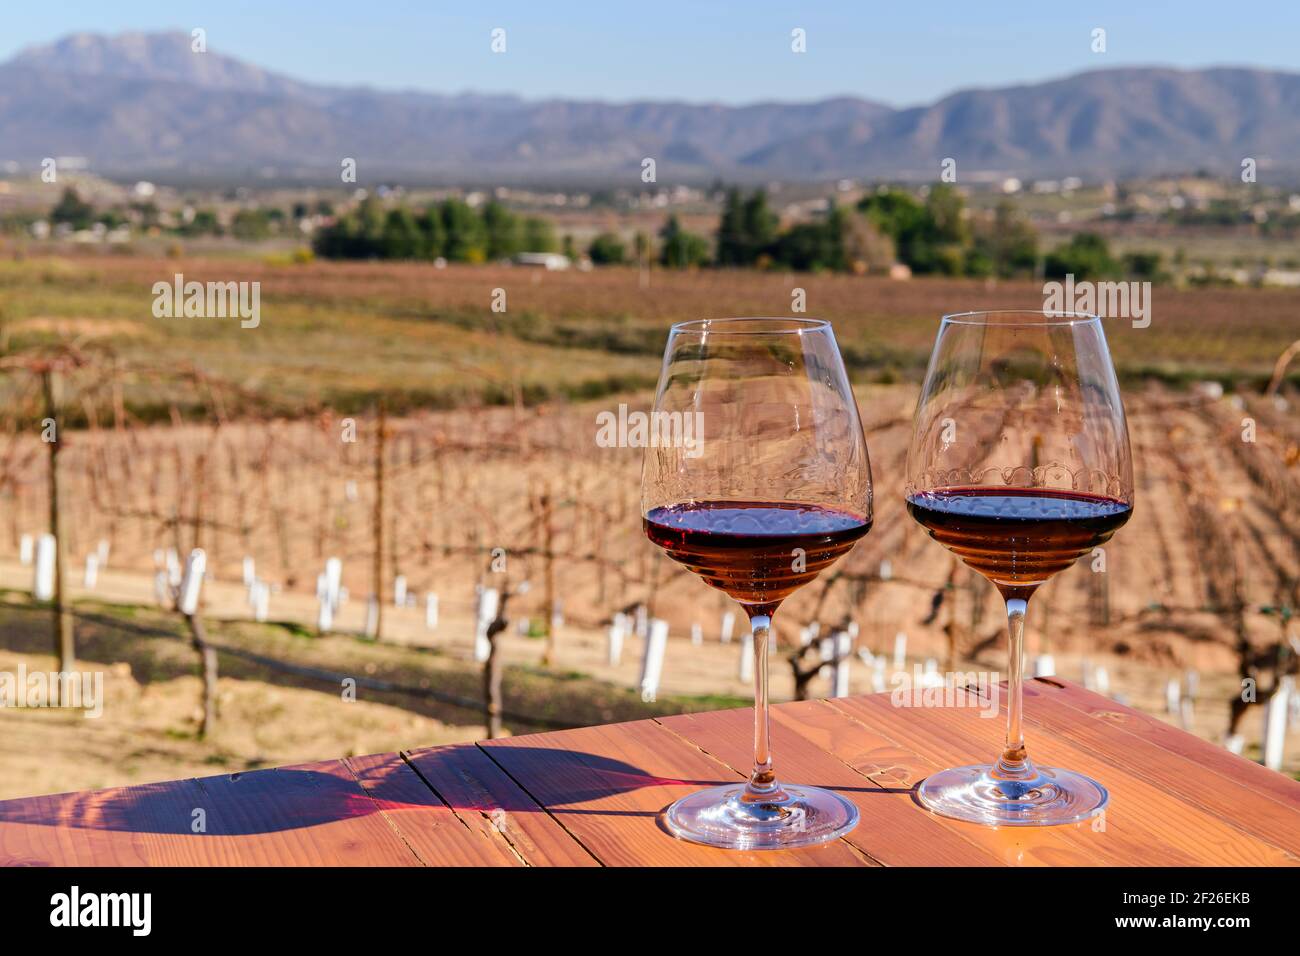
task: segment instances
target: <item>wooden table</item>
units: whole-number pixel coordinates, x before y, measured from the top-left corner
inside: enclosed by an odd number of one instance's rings
[[[657,816],[671,801],[697,787],[744,778],[749,768],[751,721],[748,709],[689,715],[196,779],[0,802],[0,863],[41,865],[476,865],[480,866],[715,865],[1292,865],[1300,863],[1300,784],[1127,707],[1052,677],[1026,683],[1026,735],[1034,759],[1092,774],[1111,790],[1105,817],[1074,826],[992,829],[938,818],[916,804],[912,790],[931,771],[990,758],[1001,742],[1004,720],[980,718],[977,707],[895,708],[887,694],[784,704],[772,709],[776,770],[787,780],[834,788],[859,806],[862,821],[846,838],[817,848],[771,852],[730,852],[683,843],[661,830]]]

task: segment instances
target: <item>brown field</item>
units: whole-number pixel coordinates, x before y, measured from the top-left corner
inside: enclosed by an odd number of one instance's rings
[[[219,631],[250,615],[239,582],[243,556],[254,557],[259,577],[275,584],[270,618],[313,626],[315,580],[328,556],[341,557],[350,595],[338,629],[360,631],[364,597],[374,590],[377,397],[392,409],[385,442],[381,593],[389,605],[397,573],[414,595],[440,594],[442,624],[429,634],[420,609],[386,607],[381,645],[432,645],[469,669],[474,586],[531,585],[511,603],[511,622],[540,635],[546,615],[548,566],[563,613],[547,673],[636,687],[640,644],[632,640],[616,668],[604,661],[603,631],[612,613],[643,603],[671,625],[663,695],[743,698],[735,645],[717,644],[723,599],[662,558],[639,533],[639,451],[596,447],[595,415],[622,402],[645,408],[668,322],[704,314],[788,314],[792,287],[806,288],[809,314],[830,318],[853,369],[876,477],[876,527],[842,564],[843,575],[815,583],[783,606],[776,627],[784,650],[797,648],[799,628],[817,619],[824,633],[854,619],[861,649],[891,654],[896,633],[907,633],[910,662],[935,658],[943,669],[1004,668],[997,594],[927,539],[903,512],[901,478],[915,388],[941,312],[1042,304],[1034,285],[711,272],[653,273],[643,288],[634,269],[549,274],[518,269],[369,264],[281,266],[220,260],[162,260],[108,257],[0,263],[0,314],[10,351],[33,349],[61,335],[85,335],[111,345],[118,368],[101,355],[68,379],[92,397],[68,411],[93,427],[65,432],[62,443],[71,575],[79,585],[84,557],[104,538],[111,546],[110,570],[93,595],[122,604],[150,604],[156,549],[203,547],[209,555],[208,612]],[[1281,350],[1300,335],[1300,292],[1237,290],[1186,292],[1157,288],[1148,330],[1110,322],[1111,344],[1125,379],[1138,489],[1135,516],[1108,547],[1105,574],[1081,563],[1043,588],[1029,610],[1029,653],[1054,653],[1059,674],[1078,680],[1084,660],[1109,666],[1115,693],[1148,710],[1162,708],[1164,681],[1196,669],[1202,676],[1194,730],[1221,739],[1242,646],[1271,649],[1295,634],[1295,623],[1275,609],[1300,607],[1300,423],[1291,404],[1258,394]],[[9,376],[10,424],[0,438],[0,584],[24,587],[18,540],[46,528],[45,460],[32,384],[19,372]],[[180,270],[190,279],[261,280],[262,326],[250,331],[221,320],[153,319],[149,286]],[[299,739],[274,750],[234,738],[229,759],[319,757],[340,738],[327,734],[315,750]],[[454,707],[409,734],[463,739],[482,734],[479,716]],[[509,663],[539,668],[547,642],[512,629],[504,645]],[[169,374],[186,362],[220,384],[205,393]],[[1205,377],[1239,385],[1224,398],[1177,386]],[[304,661],[337,659],[334,646],[309,640],[296,650]],[[787,665],[774,668],[774,697],[796,692]],[[855,663],[853,692],[870,691],[870,669]],[[505,316],[487,310],[493,288],[509,293]],[[232,704],[221,720],[242,721],[253,711]],[[356,420],[357,442],[341,441],[348,415]],[[505,549],[505,570],[489,568],[493,548]],[[1258,740],[1257,707],[1241,731]],[[698,621],[706,644],[695,648],[687,635]],[[1246,417],[1256,422],[1255,442],[1241,438]],[[283,720],[313,719],[286,703]],[[399,736],[384,747],[429,742]]]
[[[226,398],[233,413],[256,416],[300,416],[322,407],[361,411],[383,396],[394,409],[590,397],[652,385],[669,323],[702,316],[790,314],[793,289],[804,289],[808,314],[831,320],[856,381],[915,381],[924,367],[939,316],[947,312],[994,308],[1042,308],[1041,284],[937,279],[902,281],[865,277],[709,270],[689,272],[619,268],[551,273],[517,267],[374,263],[277,264],[244,259],[175,259],[101,255],[0,262],[0,341],[19,351],[74,333],[142,371],[122,383],[125,405],[148,418],[169,417],[171,405],[203,418],[192,387],[165,381],[166,374],[190,366],[241,391]],[[1110,344],[1123,377],[1156,377],[1178,384],[1209,377],[1263,384],[1281,351],[1300,335],[1300,290],[1213,289],[1183,290],[1157,286],[1152,293],[1151,326],[1140,330],[1121,320],[1108,321]],[[179,272],[189,281],[260,281],[262,324],[243,330],[234,319],[160,319],[152,317],[152,285]],[[489,310],[496,288],[506,293],[504,314]]]

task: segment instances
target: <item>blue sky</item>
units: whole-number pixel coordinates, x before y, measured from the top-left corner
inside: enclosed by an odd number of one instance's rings
[[[1300,71],[1300,2],[1232,4],[1159,0],[1087,3],[1013,2],[980,3],[907,2],[806,3],[608,0],[586,3],[552,0],[502,3],[363,0],[214,0],[204,3],[181,0],[60,0],[56,3],[8,3],[0,31],[0,61],[29,44],[47,42],[72,32],[206,28],[210,50],[237,56],[260,66],[312,81],[449,92],[468,90],[616,100],[671,99],[741,103],[767,99],[800,100],[850,93],[900,106],[928,102],[956,89],[1030,82],[1086,70],[1124,65],[1249,65]],[[490,31],[505,28],[507,53],[490,53]],[[791,53],[791,29],[806,30],[807,53]],[[1106,29],[1106,53],[1091,52],[1091,30]]]

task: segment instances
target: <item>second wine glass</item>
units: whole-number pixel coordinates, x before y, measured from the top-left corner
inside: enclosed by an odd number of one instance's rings
[[[1022,726],[1023,637],[1028,601],[1040,585],[1103,545],[1131,515],[1133,500],[1131,456],[1123,406],[1100,318],[1090,315],[1005,311],[944,316],[918,402],[908,459],[907,508],[933,538],[994,584],[1006,602],[1009,641],[1008,720],[1005,748],[996,763],[948,769],[925,779],[917,794],[922,803],[938,814],[991,825],[1048,825],[1080,821],[1102,810],[1109,796],[1099,782],[1069,770],[1035,767],[1025,748]]]
[[[646,535],[672,558],[741,604],[751,622],[754,660],[754,765],[748,781],[710,788],[684,797],[666,810],[666,825],[678,837],[715,846],[742,849],[787,848],[825,842],[841,835],[857,824],[857,807],[830,790],[779,783],[773,771],[768,720],[768,650],[773,616],[783,600],[849,551],[870,528],[872,509],[870,466],[857,408],[830,324],[802,319],[722,319],[685,322],[672,327],[665,352],[643,468],[642,507]]]

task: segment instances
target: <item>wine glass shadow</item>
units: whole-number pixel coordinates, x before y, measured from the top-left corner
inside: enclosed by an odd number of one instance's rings
[[[0,801],[0,824],[28,824],[80,830],[208,836],[246,836],[295,830],[379,813],[447,806],[453,810],[482,813],[507,812],[594,813],[604,815],[653,815],[653,811],[583,808],[586,803],[648,787],[709,785],[727,781],[681,779],[658,776],[629,763],[591,753],[514,745],[501,748],[503,763],[513,771],[526,768],[544,808],[512,781],[502,786],[500,766],[480,780],[471,770],[446,768],[446,774],[430,773],[429,751],[412,755],[415,766],[395,759],[368,765],[363,757],[333,772],[307,767],[275,768],[101,790],[45,795]]]

